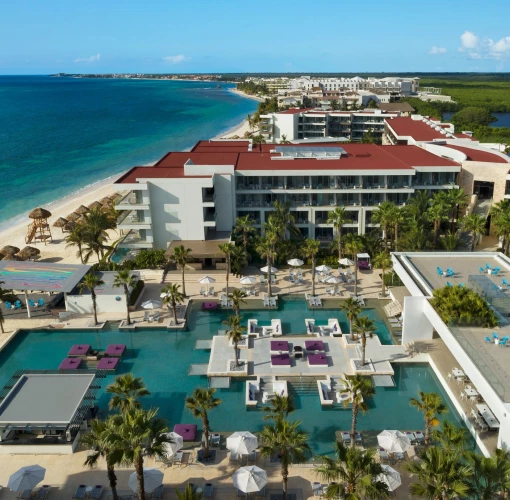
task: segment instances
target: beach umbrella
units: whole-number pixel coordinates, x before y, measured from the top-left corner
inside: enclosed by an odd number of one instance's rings
[[[197,281],[201,284],[211,284],[216,282],[216,279],[213,278],[209,276],[205,276],[201,278]]]
[[[53,227],[62,228],[64,228],[69,222],[68,220],[62,217],[60,217],[54,222]]]
[[[258,438],[250,432],[246,431],[242,431],[240,432],[236,432],[231,435],[227,439],[226,445],[227,449],[237,454],[246,455],[255,451],[258,446]]]
[[[337,284],[342,283],[342,279],[338,278],[340,277],[332,276],[328,276],[330,277],[326,278],[325,283],[332,284]]]
[[[13,253],[6,253],[1,255],[3,255],[2,261],[3,260],[7,260],[20,261],[23,259],[17,255]]]
[[[87,219],[86,218],[84,215],[80,215],[76,220],[75,222],[78,224],[82,224],[86,222]]]
[[[49,218],[52,214],[47,210],[40,207],[38,207],[30,212],[28,216],[29,218],[34,219],[45,219]]]
[[[40,255],[40,250],[37,248],[29,246],[27,246],[21,250],[18,254],[21,258],[25,259],[29,259],[34,257]]]
[[[257,283],[257,280],[255,276],[245,276],[241,278],[240,279],[240,283],[244,285],[253,285]]]
[[[263,273],[269,273],[269,269],[268,266],[265,266],[260,269]],[[270,270],[271,274],[273,274],[277,272],[279,270],[271,266]]]
[[[66,218],[68,222],[76,222],[80,217],[82,215],[75,212],[72,213],[66,216]]]
[[[75,210],[75,213],[82,215],[89,212],[90,210],[86,206],[82,205],[81,204],[79,208]]]
[[[294,258],[287,261],[287,264],[294,267],[298,267],[303,265],[305,263],[301,260],[296,258]]]
[[[268,482],[266,471],[256,466],[245,466],[247,467],[242,467],[233,475],[233,485],[239,490],[245,493],[249,493],[261,491]]]
[[[163,291],[160,295],[160,298],[164,298],[168,296],[168,293],[164,292]]]
[[[21,492],[27,490],[31,490],[44,479],[46,469],[38,465],[32,465],[23,467],[10,476],[7,487],[15,492]]]
[[[388,465],[380,465],[386,474],[381,474],[377,476],[378,481],[383,481],[387,483],[389,489],[392,491],[396,490],[402,483],[401,478],[399,472],[394,469]]]
[[[315,270],[320,273],[329,273],[331,270],[331,268],[326,265],[319,265],[321,266],[317,266]]]
[[[142,307],[145,309],[155,309],[160,308],[162,307],[162,303],[159,301],[152,299],[149,300],[142,303]]]
[[[108,206],[113,204],[113,200],[112,197],[107,196],[103,198],[98,202],[103,206]]]
[[[0,253],[4,255],[4,256],[17,254],[21,250],[17,247],[9,245],[8,245],[6,246],[4,246],[0,251]]]
[[[102,208],[101,202],[95,201],[88,205],[88,208],[91,210],[95,208]]]
[[[147,493],[151,493],[163,483],[163,472],[158,469],[154,468],[143,469],[144,485],[144,491]],[[128,482],[128,486],[132,491],[137,492],[138,490],[138,486],[137,473],[133,472],[130,476]]]
[[[347,258],[343,258],[338,260],[339,264],[343,266],[350,266],[354,265],[354,262]]]
[[[379,446],[383,448],[387,451],[391,453],[399,452],[402,453],[406,451],[410,448],[411,444],[410,439],[406,435],[401,432],[397,430],[385,430],[379,434],[378,434],[377,438]]]
[[[71,231],[76,227],[76,223],[71,221],[70,220],[63,228],[63,230],[67,231]]]
[[[182,449],[183,445],[183,437],[178,434],[174,432],[170,432],[165,435],[172,441],[169,443],[164,443],[163,446],[165,450],[165,454],[170,457],[174,455],[178,451]]]

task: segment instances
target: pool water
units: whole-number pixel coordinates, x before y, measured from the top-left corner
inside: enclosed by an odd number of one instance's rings
[[[1,388],[18,369],[56,369],[73,344],[82,343],[91,344],[93,349],[104,350],[109,343],[127,343],[127,350],[116,374],[132,372],[143,379],[152,394],[141,401],[144,407],[157,407],[172,429],[176,423],[197,423],[200,429],[201,423],[194,420],[184,405],[186,397],[198,386],[207,386],[207,377],[187,376],[190,363],[208,363],[209,351],[194,350],[196,340],[210,338],[221,326],[221,320],[227,315],[222,312],[202,312],[195,303],[190,313],[190,332],[174,332],[163,329],[145,329],[141,331],[120,331],[114,328],[105,331],[44,330],[21,331],[0,353],[0,386]],[[409,405],[409,398],[418,396],[420,390],[427,392],[434,391],[440,394],[450,410],[447,418],[460,426],[461,421],[430,367],[422,364],[395,364],[395,388],[378,388],[375,396],[368,401],[370,409],[364,416],[360,414],[358,424],[359,430],[408,429],[423,429],[423,415]],[[315,454],[330,453],[336,430],[349,430],[351,421],[351,410],[340,408],[321,408],[316,388],[297,380],[289,386],[289,392],[294,396],[297,409],[291,418],[302,421],[302,428],[310,434],[310,444]],[[217,394],[223,401],[222,405],[210,413],[211,429],[220,432],[240,430],[260,431],[264,423],[261,412],[255,409],[248,410],[245,405],[245,382],[232,380],[230,389],[218,389]],[[282,324],[300,326],[300,331],[304,330],[304,323],[297,316],[314,317],[319,321],[331,316],[331,311],[300,312],[292,302],[284,301],[278,313],[282,319]],[[109,397],[103,390],[98,393],[98,405],[106,413]],[[268,311],[251,311],[244,316],[257,317],[262,321],[274,314]],[[109,374],[103,382],[103,389],[112,382],[115,374]]]
[[[129,253],[130,249],[128,248],[116,248],[110,258],[111,261],[117,264],[121,263],[125,256]]]

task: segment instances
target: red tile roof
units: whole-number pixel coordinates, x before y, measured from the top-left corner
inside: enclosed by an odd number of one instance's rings
[[[415,120],[410,117],[396,117],[398,118],[387,119],[387,123],[394,131],[397,136],[406,137],[411,137],[417,141],[432,141],[435,139],[447,139],[447,136],[424,122],[420,120]]]
[[[502,163],[510,163],[510,157],[506,160],[498,155],[493,153],[466,147],[457,146],[457,145],[448,144],[444,146],[460,151],[465,154],[468,160],[473,161],[481,162]]]
[[[466,134],[460,133],[459,133],[452,134],[457,138],[465,139],[474,140],[472,136]]]
[[[302,108],[304,109],[296,108],[289,108],[291,109],[280,111],[279,110],[278,114],[297,114],[302,112],[306,112],[311,110],[314,108]]]
[[[155,164],[155,168],[166,167],[182,167],[189,159],[193,163],[199,165],[233,165],[237,164],[238,152],[221,151],[217,151],[212,153],[200,152],[170,152]]]

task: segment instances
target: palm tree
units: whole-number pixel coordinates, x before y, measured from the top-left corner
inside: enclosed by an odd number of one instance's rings
[[[374,321],[365,316],[359,316],[354,323],[354,329],[357,334],[361,334],[362,352],[361,365],[364,366],[365,364],[365,360],[366,342],[367,334],[371,339],[375,330],[375,326]]]
[[[242,273],[243,269],[248,263],[248,254],[242,246],[233,246],[230,258],[231,273],[239,277]]]
[[[265,426],[260,434],[262,445],[260,449],[263,456],[268,457],[278,457],[281,465],[281,473],[283,481],[283,491],[282,500],[287,500],[288,469],[290,464],[296,464],[305,462],[311,451],[308,441],[308,434],[299,429],[300,421],[290,422],[282,418],[275,420],[274,424]]]
[[[447,232],[443,238],[442,241],[443,246],[444,246],[446,251],[450,251],[451,252],[455,251],[458,245],[459,241],[459,239],[456,233],[451,231],[447,231]]]
[[[429,447],[432,426],[433,427],[439,426],[439,420],[437,416],[448,412],[447,406],[443,403],[440,395],[433,392],[427,393],[420,391],[419,393],[420,399],[410,398],[410,404],[424,414],[425,426],[425,446]]]
[[[85,235],[84,226],[80,224],[76,224],[66,236],[65,239],[66,244],[66,248],[73,247],[73,246],[77,247],[76,257],[80,257],[81,264],[84,264],[83,253],[83,247],[85,244]]]
[[[119,409],[122,413],[133,408],[141,408],[139,398],[150,394],[141,377],[136,377],[131,373],[126,373],[128,374],[119,375],[115,378],[114,382],[106,387],[106,392],[113,395],[112,396],[109,403],[109,409]]]
[[[226,293],[228,296],[229,288],[229,277],[231,270],[231,258],[233,250],[235,247],[234,243],[228,242],[218,245],[219,250],[225,255],[226,261]]]
[[[315,296],[315,276],[316,258],[318,253],[320,249],[320,243],[318,240],[307,238],[305,241],[304,248],[303,246],[302,251],[305,257],[311,259],[312,265],[312,295]]]
[[[92,301],[94,317],[94,324],[96,325],[98,324],[97,317],[97,297],[95,292],[95,288],[102,286],[104,283],[104,281],[100,279],[98,275],[90,272],[84,276],[83,280],[79,283],[78,287],[81,294],[86,290],[90,291]]]
[[[190,411],[193,417],[198,419],[202,419],[203,430],[205,441],[205,457],[209,457],[209,431],[210,429],[208,415],[209,411],[217,407],[222,403],[221,399],[215,397],[216,389],[214,388],[204,388],[196,387],[191,396],[186,397],[185,405]]]
[[[239,367],[238,352],[238,343],[243,339],[243,334],[246,330],[246,327],[240,324],[241,318],[236,315],[232,316],[229,316],[228,319],[222,322],[227,328],[225,333],[234,346],[235,360],[236,367]]]
[[[496,233],[498,237],[502,238],[502,250],[504,253],[508,253],[508,246],[510,243],[510,200],[506,199],[498,202],[493,205],[490,212],[492,217],[492,221],[495,227]]]
[[[472,238],[472,242],[471,251],[474,251],[477,244],[478,240],[481,235],[485,234],[486,220],[485,218],[478,214],[471,214],[464,217],[462,225],[463,229],[471,234]]]
[[[292,234],[296,236],[302,235],[296,225],[295,216],[291,213],[290,208],[290,203],[286,202],[282,203],[277,200],[274,203],[275,211],[272,213],[270,218],[273,218],[277,223],[281,229],[281,236],[284,240],[287,239],[287,234]]]
[[[359,315],[362,311],[362,307],[356,299],[352,297],[348,297],[340,306],[341,310],[346,313],[347,318],[349,322],[349,330],[352,341],[354,339],[353,332],[354,334],[353,324],[357,319]]]
[[[394,203],[390,201],[385,201],[372,212],[372,222],[375,224],[379,224],[383,232],[383,239],[385,248],[387,248],[388,233],[391,223],[391,219],[396,207]]]
[[[265,138],[260,134],[257,135],[252,137],[252,143],[256,145],[259,144],[265,144],[266,142]]]
[[[430,202],[430,198],[426,190],[417,190],[409,200],[405,207],[407,212],[414,220],[422,228],[427,221],[427,211],[429,207]]]
[[[440,446],[444,450],[456,453],[463,453],[467,442],[467,433],[465,429],[457,426],[445,420],[442,425],[441,429],[434,429],[431,434],[432,440]]]
[[[434,229],[434,246],[437,246],[437,241],[439,233],[440,226],[442,221],[448,220],[448,214],[449,206],[448,201],[445,193],[441,191],[434,196],[430,205],[427,211],[427,216],[433,221]]]
[[[127,325],[130,325],[130,313],[129,309],[130,303],[130,289],[133,289],[135,287],[138,280],[136,276],[132,274],[130,270],[125,269],[117,271],[115,279],[113,285],[113,287],[123,288],[126,300]]]
[[[314,471],[322,481],[329,483],[325,493],[325,498],[343,498],[351,500],[361,500],[367,498],[380,499],[391,498],[387,483],[379,478],[385,474],[382,465],[375,460],[375,451],[371,449],[364,450],[353,447],[348,448],[341,442],[336,441],[335,446],[335,457],[323,456],[319,457],[321,462]]]
[[[469,462],[472,468],[473,474],[470,479],[470,493],[475,498],[482,500],[491,500],[495,498],[507,498],[507,495],[510,490],[510,453],[504,450],[495,448],[493,457],[484,457],[472,451],[468,456]]]
[[[280,144],[291,144],[291,141],[288,140],[286,135],[284,134],[282,134],[280,142]]]
[[[439,447],[430,447],[420,454],[420,461],[405,462],[404,467],[408,472],[417,476],[419,482],[411,484],[410,491],[414,496],[435,500],[459,498],[468,498],[470,479],[472,475],[472,469],[469,465],[462,462],[460,455],[446,451]]]
[[[468,204],[468,198],[463,189],[459,188],[460,189],[451,189],[447,192],[446,199],[450,209],[450,231],[456,231],[455,222],[459,217],[459,211],[463,208]]]
[[[178,499],[181,500],[201,500],[203,497],[203,492],[199,492],[190,484],[189,483],[183,492],[182,492],[176,489],[175,491]]]
[[[139,408],[131,408],[126,411],[118,415],[112,417],[115,426],[119,437],[119,444],[122,450],[122,457],[121,462],[127,464],[134,465],[135,470],[138,482],[138,496],[139,500],[145,500],[144,476],[143,471],[144,461],[144,457],[151,457],[164,458],[166,451],[166,444],[172,442],[168,435],[169,430],[164,421],[157,417],[157,409],[144,410]]]
[[[334,211],[330,211],[328,214],[327,224],[332,224],[337,236],[338,252],[338,259],[340,260],[342,257],[342,229],[344,224],[351,220],[351,219],[344,207],[336,207]]]
[[[342,387],[340,393],[349,396],[349,399],[344,399],[344,406],[352,405],[351,438],[351,447],[354,447],[358,413],[360,410],[364,413],[370,409],[366,401],[367,398],[372,396],[375,394],[375,390],[371,381],[368,377],[364,377],[358,374],[354,375],[344,375],[344,379],[341,379]]]
[[[192,257],[191,252],[193,251],[189,248],[185,248],[182,244],[174,248],[173,253],[170,257],[169,261],[174,263],[181,268],[182,278],[182,292],[185,298],[186,297],[185,282],[185,269],[187,262],[192,261]]]
[[[177,312],[177,304],[181,304],[185,299],[185,295],[179,291],[180,286],[174,283],[175,284],[169,284],[160,291],[166,295],[163,298],[163,303],[168,305],[172,308],[174,319],[175,324],[178,325]]]
[[[233,304],[233,308],[237,317],[239,317],[240,308],[240,304],[242,303],[246,304],[246,300],[242,300],[247,296],[245,292],[239,289],[234,289],[231,295],[232,302]]]
[[[118,494],[116,489],[117,481],[117,477],[115,471],[115,466],[119,463],[121,456],[118,446],[116,435],[116,430],[111,416],[106,420],[93,419],[89,422],[89,431],[81,436],[80,443],[92,450],[87,456],[84,464],[92,468],[98,464],[100,458],[104,459],[106,463],[106,468],[113,499],[118,500]]]
[[[348,253],[353,257],[354,263],[355,272],[354,285],[355,285],[354,292],[354,296],[357,297],[358,271],[358,265],[357,254],[361,252],[364,248],[363,242],[360,236],[356,234],[350,233],[345,238],[345,248]]]
[[[398,251],[398,247],[399,229],[404,223],[406,219],[403,211],[398,206],[394,206],[393,210],[389,213],[389,221],[394,231],[394,245],[395,251]]]
[[[250,130],[252,129],[254,124],[251,114],[248,114],[247,117],[247,123]]]
[[[385,275],[386,271],[390,270],[392,266],[392,261],[390,255],[387,250],[385,250],[376,256],[373,261],[373,268],[381,268],[382,274],[382,284],[381,295],[385,298]]]
[[[100,262],[104,254],[104,250],[111,248],[106,244],[107,236],[98,233],[94,234],[92,232],[86,231],[85,236],[85,245],[82,249],[83,255],[83,262],[88,263],[91,257],[95,254],[97,258],[98,262]]]
[[[286,418],[290,414],[294,412],[296,408],[293,400],[291,396],[286,396],[278,394],[275,394],[274,398],[270,399],[269,405],[262,408],[263,412],[269,413],[262,418],[265,420],[275,420]]]
[[[249,234],[254,232],[255,230],[254,226],[255,222],[249,215],[244,215],[246,216],[241,216],[236,219],[234,231],[237,233],[242,235],[243,241],[243,248],[247,253],[247,249]]]
[[[266,233],[266,237],[260,241],[257,247],[257,252],[262,259],[266,258],[266,265],[268,269],[270,271],[272,264],[276,258],[276,252],[274,248],[275,242],[277,241],[276,236],[272,233]],[[272,293],[271,286],[271,281],[270,277],[267,282],[268,290],[268,294],[271,298]],[[272,274],[269,272],[269,278]]]

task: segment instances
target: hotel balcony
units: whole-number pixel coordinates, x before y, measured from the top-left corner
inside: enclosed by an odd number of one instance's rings
[[[204,214],[203,218],[204,222],[204,227],[216,227],[216,212],[209,209],[204,209]]]
[[[151,231],[142,230],[144,229],[138,230],[134,229],[129,231],[119,244],[119,248],[153,248],[153,236],[146,234]]]
[[[120,229],[151,229],[151,220],[150,216],[146,216],[143,211],[131,210],[123,210],[117,220],[117,224]]]
[[[214,207],[215,205],[215,198],[216,200],[214,189],[208,188],[203,188],[202,191],[202,206],[205,207]]]
[[[142,191],[130,191],[119,201],[117,203],[114,208],[119,211],[124,210],[149,210],[149,200],[148,196],[143,195]]]

